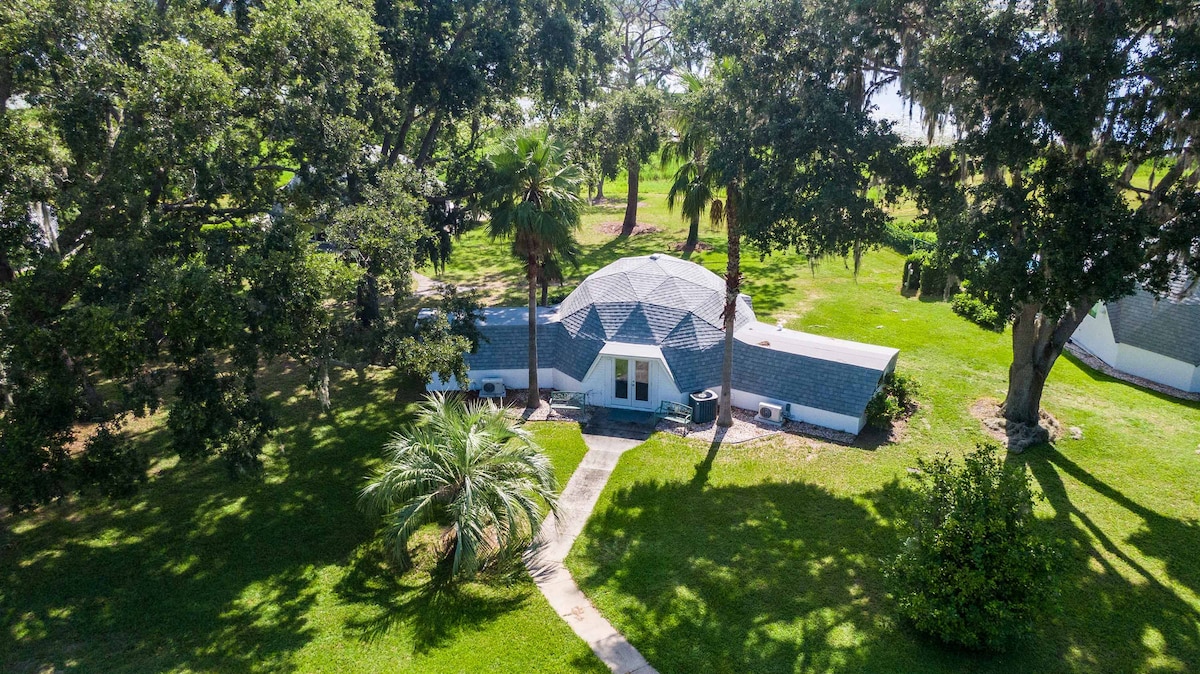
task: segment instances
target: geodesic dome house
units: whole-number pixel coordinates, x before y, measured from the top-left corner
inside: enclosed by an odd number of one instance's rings
[[[700,265],[662,254],[620,259],[588,276],[559,306],[538,309],[539,382],[544,387],[585,393],[590,405],[652,411],[664,401],[688,403],[688,393],[720,387],[724,347],[723,314],[726,282]],[[894,368],[897,350],[824,337],[758,323],[749,297],[743,295],[736,301],[733,400],[736,406],[755,411],[763,403],[779,406],[785,417],[857,434],[863,426],[865,405],[879,388],[884,376]],[[480,329],[486,339],[475,354],[468,354],[469,387],[479,389],[487,381],[511,390],[528,387],[528,314],[525,308],[486,309]],[[441,382],[436,376],[429,389],[460,389],[459,381]]]

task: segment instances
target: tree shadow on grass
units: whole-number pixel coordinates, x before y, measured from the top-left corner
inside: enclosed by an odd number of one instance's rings
[[[748,486],[698,486],[696,481],[689,483],[642,482],[615,493],[610,506],[589,521],[585,557],[594,565],[592,573],[577,579],[588,591],[603,587],[625,598],[619,616],[609,615],[660,672],[780,672],[844,670],[900,671],[906,661],[893,659],[884,645],[890,632],[904,631],[881,606],[885,599],[879,560],[895,552],[895,533],[862,503],[836,496],[815,484],[771,483]],[[907,498],[907,490],[895,482],[874,496],[891,509]]]
[[[454,640],[462,633],[474,631],[510,612],[519,609],[535,592],[531,583],[521,582],[505,587],[492,587],[471,583],[453,587],[431,582],[428,575],[416,569],[400,575],[387,561],[380,546],[367,544],[361,548],[349,571],[334,588],[340,599],[367,607],[363,613],[346,621],[345,629],[352,637],[369,642],[379,640],[400,625],[411,625],[416,653],[424,654]]]
[[[810,482],[731,485],[712,482],[716,444],[698,461],[696,478],[687,482],[640,482],[614,492],[608,505],[589,520],[579,555],[577,581],[661,673],[839,671],[892,672],[1126,671],[1186,669],[1200,659],[1197,610],[1158,580],[1068,499],[1061,475],[1069,475],[1147,520],[1146,528],[1128,541],[1146,555],[1162,558],[1175,582],[1191,586],[1197,581],[1195,555],[1200,546],[1197,525],[1150,513],[1048,447],[1022,455],[1055,508],[1056,520],[1043,523],[1071,542],[1070,560],[1064,573],[1060,606],[1037,626],[1032,637],[1001,654],[991,655],[954,650],[916,634],[894,613],[881,566],[898,552],[899,542],[894,527],[915,495],[902,481],[894,480],[878,489],[855,497],[840,496]],[[1129,580],[1101,558],[1101,550],[1114,554],[1138,576]]]
[[[354,409],[334,425],[317,411],[315,400],[305,397],[283,409],[279,445],[263,478],[230,482],[219,459],[167,466],[137,497],[118,503],[70,501],[12,521],[11,547],[0,554],[0,614],[8,628],[0,634],[0,671],[156,671],[186,669],[212,671],[288,671],[290,655],[315,636],[306,616],[316,603],[315,568],[338,563],[371,533],[355,506],[357,491],[368,468],[403,408],[373,399],[371,388],[345,385],[335,399],[341,409]],[[140,440],[160,450],[167,441],[164,433],[147,433]]]
[[[1055,513],[1053,522],[1059,535],[1065,538],[1069,547],[1063,600],[1072,610],[1059,618],[1064,635],[1064,656],[1081,654],[1080,659],[1110,671],[1137,671],[1145,668],[1170,669],[1169,660],[1186,668],[1200,662],[1200,609],[1177,593],[1143,563],[1130,555],[1129,543],[1145,556],[1162,560],[1170,580],[1200,594],[1200,524],[1165,516],[1140,505],[1048,444],[1015,458],[1028,467]],[[1064,475],[1143,520],[1143,528],[1124,541],[1113,539],[1077,501],[1082,494],[1064,480]]]

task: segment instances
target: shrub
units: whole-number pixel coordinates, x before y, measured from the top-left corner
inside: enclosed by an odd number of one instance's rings
[[[925,231],[916,231],[912,229],[914,223],[906,223],[888,222],[884,228],[882,243],[902,254],[907,255],[919,251],[932,251],[936,246],[936,233]]]
[[[893,422],[908,414],[914,404],[913,398],[918,389],[916,382],[911,377],[898,373],[892,372],[886,376],[882,387],[868,403],[866,410],[866,421],[868,426],[879,429],[885,429]]]
[[[965,292],[960,292],[953,296],[951,304],[952,310],[957,314],[969,320],[986,329],[998,332],[1003,330],[1006,322],[995,309],[987,305],[977,298]]]
[[[966,455],[958,465],[945,454],[931,461],[918,460],[919,497],[912,507],[910,520],[902,529],[902,551],[886,569],[899,610],[919,630],[947,643],[977,649],[1002,650],[1014,640],[1031,632],[1035,621],[1056,594],[1055,576],[1061,556],[1058,548],[1042,535],[1032,511],[1033,504],[1029,481],[1022,466],[1005,464],[995,443],[984,443]]]
[[[930,255],[922,268],[920,276],[920,293],[924,297],[942,298],[945,294],[948,272],[946,268],[937,264],[934,256]]]
[[[909,254],[906,258],[902,283],[903,287],[906,291],[917,291],[920,286],[921,271],[925,262],[928,257],[928,253],[922,251]]]
[[[80,475],[83,482],[97,487],[101,493],[110,498],[122,498],[132,496],[146,479],[149,459],[125,439],[113,423],[106,423],[100,425],[86,443],[80,464]]]

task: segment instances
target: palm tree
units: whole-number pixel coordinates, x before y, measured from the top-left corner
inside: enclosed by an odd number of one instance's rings
[[[494,178],[493,187],[484,198],[490,212],[490,234],[493,239],[512,239],[512,253],[523,260],[528,281],[529,335],[529,388],[526,407],[533,410],[540,406],[537,371],[537,292],[543,268],[550,261],[559,258],[571,259],[578,247],[574,235],[579,225],[581,202],[578,193],[583,174],[577,165],[565,163],[563,147],[551,137],[538,134],[528,134],[512,139],[490,157]]]
[[[452,579],[466,577],[496,562],[508,560],[528,547],[544,519],[544,503],[557,513],[557,483],[551,462],[526,430],[490,401],[464,402],[460,396],[433,393],[420,404],[416,424],[393,436],[385,446],[389,459],[361,492],[360,503],[369,514],[386,518],[385,538],[395,558],[408,565],[408,539],[421,527],[432,522],[445,523],[440,565]]]
[[[707,148],[708,142],[706,130],[686,112],[686,108],[681,108],[672,115],[670,137],[661,150],[661,164],[664,168],[673,161],[679,161],[680,165],[674,175],[668,194],[668,209],[673,210],[677,202],[681,204],[681,216],[689,222],[689,231],[683,252],[692,253],[698,243],[699,221],[707,210],[712,225],[718,226],[724,218],[724,206],[717,196],[720,177],[708,164]],[[699,92],[703,86],[703,80],[689,73],[682,76],[690,94]]]

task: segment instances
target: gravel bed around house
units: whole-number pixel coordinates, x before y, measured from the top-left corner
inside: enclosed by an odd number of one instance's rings
[[[720,428],[713,422],[702,424],[692,424],[687,432],[678,424],[664,420],[659,423],[656,430],[671,433],[692,439],[711,443],[719,437],[719,444],[737,444],[779,434],[798,435],[826,440],[842,444],[852,444],[856,438],[851,434],[796,421],[785,421],[782,427],[756,421],[756,414],[752,411],[734,408],[733,415],[733,425],[727,429]]]
[[[541,406],[535,410],[525,409],[526,390],[510,390],[507,393],[503,404],[506,408],[509,415],[527,421],[564,421],[585,424],[590,416],[586,410],[555,410],[550,407],[549,398],[552,389],[540,389]]]
[[[1191,393],[1123,372],[1115,369],[1074,342],[1069,340],[1065,348],[1070,353],[1091,368],[1116,379],[1183,400],[1200,401],[1200,393]]]

